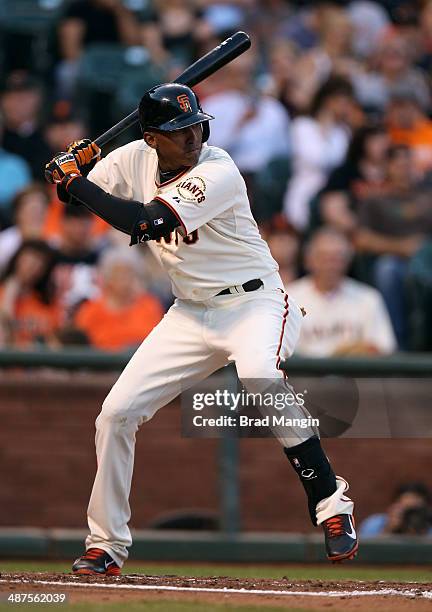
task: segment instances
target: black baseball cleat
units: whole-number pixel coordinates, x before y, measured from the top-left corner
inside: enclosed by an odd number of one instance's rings
[[[324,531],[327,556],[329,560],[335,563],[353,559],[356,555],[358,550],[358,542],[355,528],[354,517],[349,514],[339,514],[324,521],[322,524]]]
[[[94,575],[117,576],[121,575],[121,569],[107,552],[98,548],[89,548],[83,556],[77,559],[72,566],[72,570],[74,574],[87,575]]]

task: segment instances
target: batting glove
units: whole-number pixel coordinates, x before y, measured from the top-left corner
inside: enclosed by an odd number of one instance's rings
[[[74,155],[70,153],[61,152],[54,157],[51,161],[46,164],[45,169],[45,177],[48,183],[57,184],[60,183],[66,187],[69,180],[81,176],[81,173],[76,162]]]
[[[67,151],[75,156],[76,161],[83,175],[87,175],[90,171],[100,159],[101,155],[101,149],[93,142],[89,139],[83,139],[81,140],[75,141],[68,145]]]

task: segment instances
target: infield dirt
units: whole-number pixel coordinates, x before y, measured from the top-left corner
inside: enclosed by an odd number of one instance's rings
[[[428,583],[372,581],[293,581],[288,578],[278,579],[254,579],[222,577],[185,577],[169,575],[155,576],[132,574],[112,578],[51,573],[1,573],[0,578],[0,592],[33,593],[67,593],[70,602],[117,602],[121,603],[159,600],[169,601],[221,603],[228,607],[237,604],[247,606],[258,605],[262,607],[304,608],[318,610],[354,610],[358,612],[373,610],[388,612],[397,610],[424,612],[432,610],[432,585]]]

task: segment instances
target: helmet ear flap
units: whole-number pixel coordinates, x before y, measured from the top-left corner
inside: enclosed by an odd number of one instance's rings
[[[209,140],[210,132],[209,121],[204,121],[201,123],[202,127],[203,134],[202,143],[207,142],[208,138]],[[195,95],[197,102],[198,107],[201,112],[203,112],[203,111],[198,97],[196,93]]]
[[[209,121],[205,121],[201,123],[202,127],[203,135],[202,141],[203,143],[208,141],[207,140],[209,139],[210,133]]]

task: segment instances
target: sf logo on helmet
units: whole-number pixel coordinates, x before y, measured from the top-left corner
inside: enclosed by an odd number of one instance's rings
[[[187,94],[182,94],[178,96],[177,95],[177,100],[182,111],[185,112],[192,112],[191,104]]]

